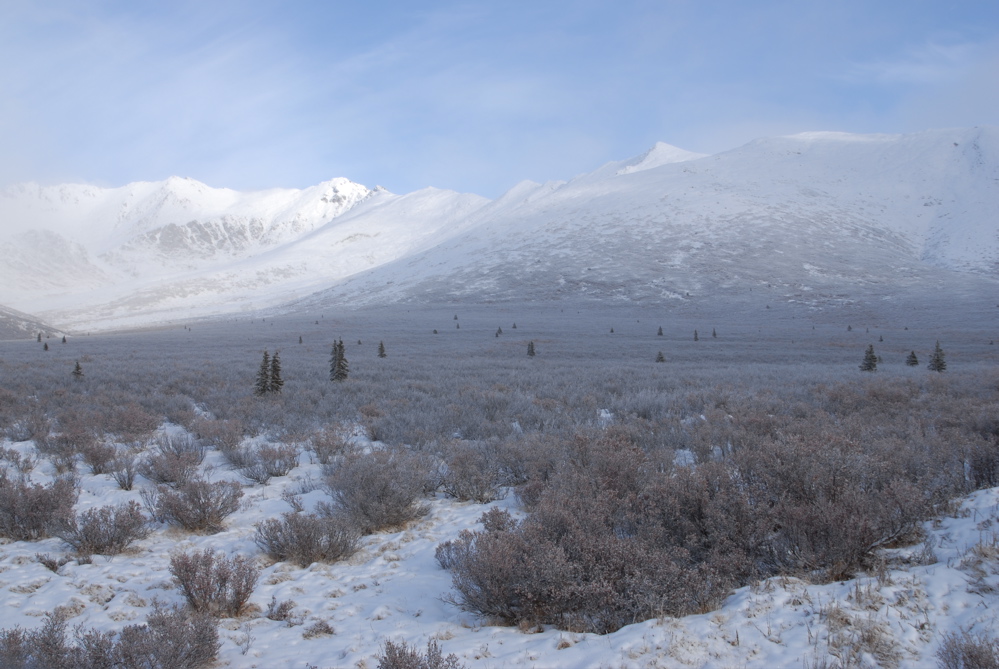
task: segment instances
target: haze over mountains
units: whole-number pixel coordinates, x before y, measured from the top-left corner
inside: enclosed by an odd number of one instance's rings
[[[64,329],[105,329],[297,304],[301,306],[463,301],[477,302],[576,298],[684,305],[707,299],[742,299],[755,287],[766,288],[770,300],[827,310],[859,300],[929,289],[954,295],[999,296],[999,129],[973,128],[894,135],[815,133],[758,140],[731,151],[707,157],[660,143],[641,156],[605,166],[566,182],[520,183],[496,200],[430,188],[400,196],[339,178],[302,190],[281,189],[242,193],[180,178],[108,189],[72,184],[58,186],[18,185],[0,192],[0,304]]]

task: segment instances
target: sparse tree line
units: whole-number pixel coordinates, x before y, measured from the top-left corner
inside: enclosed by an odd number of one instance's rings
[[[946,370],[945,354],[941,346],[939,341],[937,341],[929,362],[926,369],[940,373]],[[878,364],[883,361],[875,353],[873,344],[870,344],[865,352],[862,362],[859,367],[860,371],[872,372],[876,371]],[[905,364],[910,367],[915,367],[919,365],[919,360],[915,351],[911,351],[905,359]]]

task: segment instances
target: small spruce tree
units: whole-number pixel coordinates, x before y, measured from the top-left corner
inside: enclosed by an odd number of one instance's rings
[[[665,358],[662,352],[663,351],[659,351],[656,357],[655,362],[658,363],[663,363],[665,362]]]
[[[935,348],[927,368],[932,371],[941,372],[945,371],[946,367],[946,363],[944,358],[945,354],[940,344],[937,340]]]
[[[385,347],[382,341],[379,342],[378,351],[378,356],[379,358],[383,358],[387,357],[387,353],[386,352]]]
[[[918,366],[919,363],[918,358],[914,351],[911,351],[909,355],[907,356],[906,361],[906,365],[911,367]]]
[[[661,326],[660,326],[657,331],[657,336],[663,336],[663,331]]]
[[[261,364],[255,382],[254,391],[257,396],[262,396],[270,391],[270,383],[271,365],[269,353],[266,349],[263,354]]]
[[[84,378],[84,373],[81,366],[79,361],[76,361],[75,366],[72,372],[72,375],[75,380],[80,381]]]
[[[534,344],[532,340],[528,345],[527,354],[530,357],[534,357],[536,354]]]
[[[303,339],[301,335],[300,335],[298,339],[298,343],[301,344],[303,343]]]
[[[515,322],[512,324],[512,328],[514,329],[517,329],[517,326]]]
[[[65,335],[62,338],[62,342],[63,344],[67,343],[67,339]]]
[[[502,334],[502,328],[500,327],[498,327],[498,329],[496,333],[497,336],[501,334]]]
[[[333,353],[331,359],[331,380],[337,382],[345,381],[348,377],[349,373],[349,366],[346,358],[344,345],[341,338],[333,345]]]
[[[43,349],[44,351],[48,351],[49,349],[48,343],[47,342],[43,344]]]
[[[879,335],[879,342],[883,342],[884,340],[883,341],[883,336],[881,335]]]
[[[42,339],[42,335],[40,331],[37,335],[37,342],[41,343]]]
[[[699,337],[698,332],[696,329],[694,332],[694,338],[693,336],[694,341],[699,341]]]
[[[862,362],[859,368],[862,371],[872,372],[876,371],[877,365],[877,357],[874,351],[873,344],[870,344],[866,351]]]
[[[272,358],[270,366],[269,392],[281,393],[284,383],[284,382],[281,376],[281,367],[279,357],[279,351],[276,351]]]
[[[715,329],[713,327],[712,332],[712,338],[717,338],[717,334]]]

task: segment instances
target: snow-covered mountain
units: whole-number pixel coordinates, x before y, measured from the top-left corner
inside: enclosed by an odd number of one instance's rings
[[[928,284],[996,289],[999,269],[999,131],[977,128],[968,130],[942,130],[902,136],[813,133],[755,141],[738,149],[708,157],[686,156],[663,144],[633,161],[613,163],[564,183],[523,183],[474,213],[476,224],[437,247],[341,283],[328,291],[325,300],[378,302],[387,300],[440,299],[544,300],[569,296],[676,302],[698,297],[746,294],[756,286],[775,291],[775,298],[821,306]],[[679,155],[680,161],[655,159]]]
[[[638,300],[680,300],[710,294],[736,294],[763,284],[779,291],[778,298],[818,305],[836,302],[864,287],[889,292],[898,287],[968,282],[991,287],[999,277],[999,129],[975,128],[892,135],[812,133],[758,140],[731,151],[707,157],[660,143],[643,155],[607,165],[566,182],[521,183],[496,200],[429,188],[402,196],[337,179],[306,189],[241,193],[179,178],[107,189],[78,185],[9,187],[0,196],[0,302],[64,327],[111,327],[262,308],[298,300],[344,304],[404,301],[550,299],[570,296]]]
[[[400,197],[378,187],[373,190],[341,178],[303,190],[283,189],[246,193],[212,188],[191,179],[171,178],[163,182],[130,184],[113,190],[81,185],[43,187],[33,184],[14,186],[0,194],[0,299],[14,307],[77,327],[130,325],[259,308],[306,295],[350,275],[425,248],[443,232],[451,234],[462,229],[461,219],[488,200],[475,196],[428,188]]]

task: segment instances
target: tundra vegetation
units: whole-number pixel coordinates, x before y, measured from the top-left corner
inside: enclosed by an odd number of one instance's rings
[[[89,653],[146,660],[117,660],[122,667],[189,652],[191,667],[210,663],[219,645],[204,621],[241,615],[257,582],[257,560],[284,561],[301,568],[350,558],[364,536],[423,518],[436,495],[483,504],[513,494],[519,514],[492,509],[477,526],[439,543],[436,560],[452,575],[450,601],[491,621],[526,627],[550,624],[571,632],[606,633],[645,619],[711,611],[735,588],[781,574],[818,582],[847,578],[875,568],[880,549],[921,542],[920,525],[969,491],[999,485],[999,372],[982,333],[954,334],[896,324],[872,375],[857,370],[868,336],[840,323],[716,323],[727,335],[717,339],[714,324],[684,320],[657,330],[632,317],[610,337],[601,324],[609,319],[514,309],[519,327],[498,338],[492,308],[463,309],[462,328],[450,329],[443,311],[404,316],[398,311],[319,317],[251,319],[137,333],[85,336],[43,354],[35,341],[0,343],[0,426],[5,440],[34,443],[32,454],[5,449],[0,477],[0,536],[19,542],[58,536],[81,559],[130,551],[152,532],[222,533],[249,486],[265,487],[306,460],[322,465],[323,478],[312,487],[324,497],[309,513],[290,495],[291,510],[256,526],[254,555],[229,556],[211,550],[173,555],[170,570],[188,608],[159,607],[145,624],[126,627],[117,635],[77,629],[77,644],[50,642],[52,660],[32,648],[66,628],[65,615],[52,611],[40,630],[7,629],[0,638],[3,666],[64,666]],[[129,505],[74,512],[82,466],[136,496]],[[380,341],[379,352],[354,352],[348,377],[342,338]],[[260,363],[260,351],[282,349],[280,387],[260,390],[278,356]],[[381,660],[388,666],[420,651],[387,643]],[[927,369],[907,363],[907,356],[943,361],[939,339],[947,345],[948,361]],[[47,459],[53,474],[40,484],[32,474]],[[361,450],[350,436],[360,429],[374,444]],[[690,338],[693,324],[712,329],[711,339]],[[668,322],[662,315],[642,314],[648,323]],[[425,656],[444,661],[434,643]],[[87,367],[85,377],[74,374],[77,359]],[[226,467],[205,465],[210,452]],[[54,571],[66,563],[46,556]],[[968,640],[954,636],[948,649]]]

